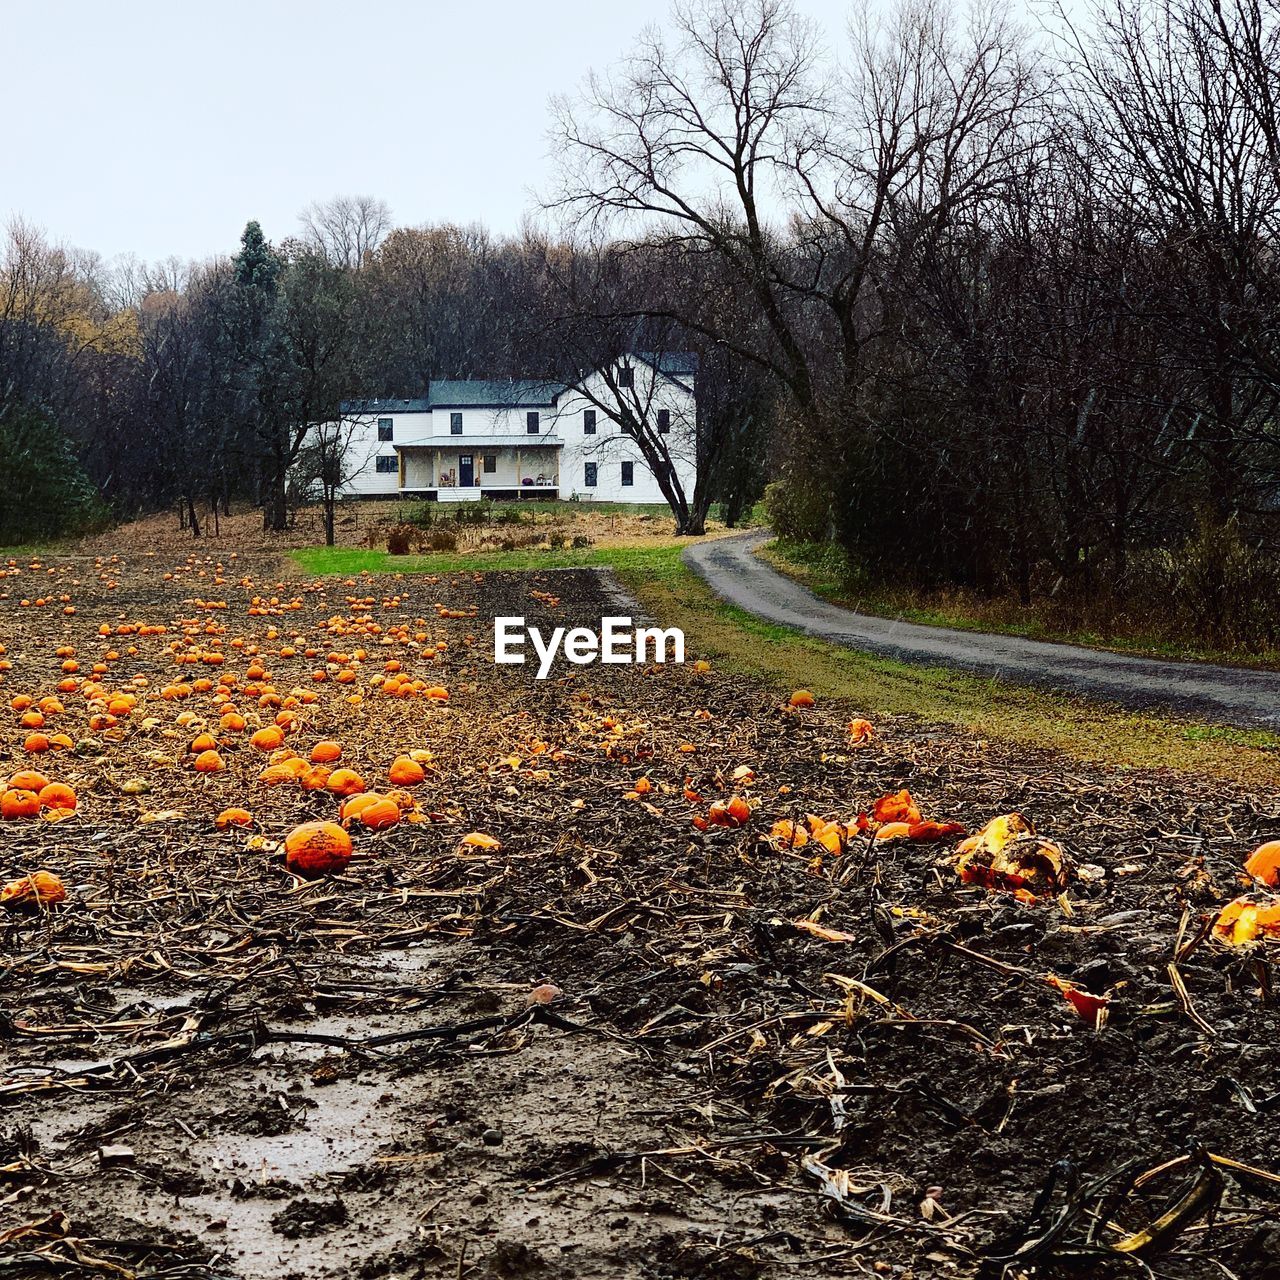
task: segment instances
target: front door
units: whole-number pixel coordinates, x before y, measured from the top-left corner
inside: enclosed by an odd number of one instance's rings
[[[459,455],[459,487],[467,488],[474,486],[474,461],[472,455]]]

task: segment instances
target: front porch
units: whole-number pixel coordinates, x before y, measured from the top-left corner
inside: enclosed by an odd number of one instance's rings
[[[487,498],[557,498],[559,490],[559,456],[562,442],[542,440],[528,445],[483,438],[478,439],[398,445],[400,493],[440,501],[465,502]]]

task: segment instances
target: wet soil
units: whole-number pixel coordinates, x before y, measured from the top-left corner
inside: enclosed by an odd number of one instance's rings
[[[548,682],[491,662],[491,617],[522,612],[534,626],[596,625],[607,608],[591,573],[288,581],[247,560],[230,575],[202,562],[46,562],[0,581],[0,637],[5,659],[0,775],[34,765],[79,791],[74,817],[3,824],[3,878],[48,868],[66,881],[69,901],[40,915],[0,911],[0,1276],[332,1277],[1041,1276],[1280,1276],[1274,1123],[1280,1107],[1280,1054],[1266,949],[1232,950],[1199,938],[1219,905],[1240,891],[1240,863],[1258,841],[1280,837],[1280,797],[1182,775],[1115,773],[902,718],[880,720],[870,746],[849,745],[849,704],[792,709],[771,689],[712,670],[559,665]],[[385,832],[354,831],[357,855],[344,874],[306,882],[287,873],[277,843],[296,821],[336,814],[334,796],[265,785],[247,733],[280,709],[249,683],[297,700],[296,748],[334,737],[371,787],[385,788],[391,758],[415,747],[434,753],[414,817]],[[789,848],[768,836],[776,820],[845,819],[908,787],[926,816],[975,828],[1014,809],[1067,849],[1077,870],[1063,899],[1028,904],[957,881],[950,844]],[[12,695],[48,695],[64,677],[62,645],[107,689],[137,688],[141,703],[117,724],[90,730],[83,690],[51,717],[81,748],[29,757]],[[194,774],[186,746],[203,726],[217,732],[216,678],[224,674],[248,729],[222,738],[225,773]],[[388,659],[451,693],[448,702],[389,695],[373,683]],[[1116,1253],[1194,1185],[1205,1202],[1137,1252]],[[1103,1026],[1090,1024],[1043,978],[1050,973],[1111,999]],[[754,806],[744,826],[698,830],[690,820],[735,792]],[[252,831],[215,831],[213,815],[232,803],[254,812]],[[174,702],[159,690],[203,672],[215,687]],[[179,653],[220,651],[223,664],[174,664]],[[497,837],[498,850],[461,843],[474,830]],[[133,623],[167,624],[161,636],[116,631]],[[561,993],[543,1005],[530,992],[549,982]]]

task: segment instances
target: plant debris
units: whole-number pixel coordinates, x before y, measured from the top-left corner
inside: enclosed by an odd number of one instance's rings
[[[0,1274],[205,1277],[571,1274],[575,1276],[1066,1275],[1258,1276],[1280,1241],[1273,1133],[1280,1065],[1267,947],[1217,946],[1249,849],[1280,836],[1280,797],[1172,774],[1113,773],[899,717],[853,732],[857,706],[785,696],[707,667],[565,667],[544,683],[488,660],[485,618],[522,611],[536,624],[589,625],[613,607],[589,571],[282,581],[272,562],[103,558],[12,563],[0,587],[0,779],[35,769],[77,801],[3,820],[0,883],[62,885],[64,896],[16,890],[0,918]]]

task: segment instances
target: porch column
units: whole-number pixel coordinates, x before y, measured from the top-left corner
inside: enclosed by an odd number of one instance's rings
[[[435,487],[439,490],[441,466],[441,453],[438,448],[434,450],[434,471],[431,480],[431,487]]]
[[[518,446],[516,449],[516,483],[518,488],[523,480],[522,471],[522,466],[521,462],[522,452]]]
[[[397,450],[398,466],[398,489],[404,490],[405,472],[405,456],[403,450]]]

